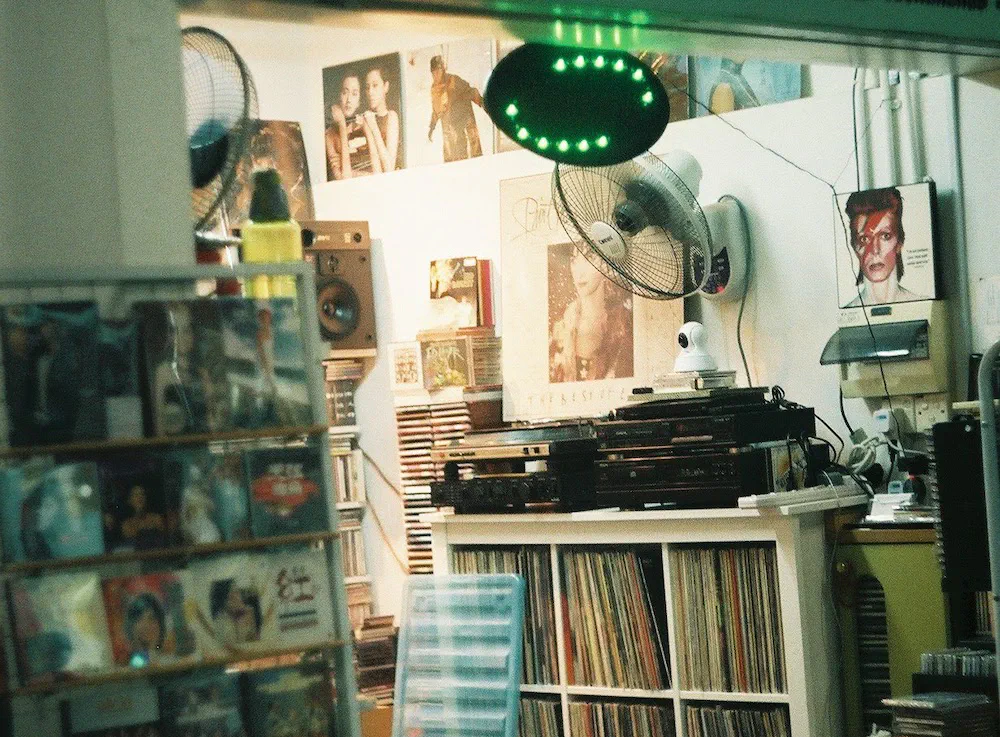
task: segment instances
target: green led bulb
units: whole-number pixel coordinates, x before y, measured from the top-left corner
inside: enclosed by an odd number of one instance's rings
[[[606,148],[609,142],[608,136],[603,135],[596,139],[596,143],[599,148]]]
[[[537,140],[537,145],[540,150],[546,150],[549,145],[547,138],[543,136]]]
[[[632,78],[636,81],[642,81],[644,75],[642,69],[636,69],[632,74]]]
[[[648,105],[652,103],[654,98],[653,92],[651,90],[647,90],[641,97],[642,102],[644,105]]]
[[[565,59],[560,58],[555,62],[554,68],[557,72],[561,72],[566,70],[567,66]]]
[[[578,142],[577,147],[580,152],[587,152],[590,147],[589,142],[585,139]]]
[[[566,152],[569,148],[569,142],[564,139],[558,143],[557,147],[560,152]]]
[[[603,55],[600,55],[595,58],[594,63],[595,68],[602,69],[605,65],[606,61]]]
[[[512,118],[517,116],[518,112],[518,108],[514,103],[510,103],[506,109],[506,114]]]
[[[574,66],[579,69],[583,68],[586,63],[586,58],[582,55],[578,55],[574,61]]]
[[[614,64],[613,67],[615,71],[620,72],[625,69],[625,63],[623,59],[619,58]]]
[[[517,137],[520,140],[524,140],[529,137],[529,133],[527,129],[523,127],[518,130]]]

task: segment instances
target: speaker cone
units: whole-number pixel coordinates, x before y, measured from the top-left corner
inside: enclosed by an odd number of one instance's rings
[[[336,341],[341,340],[351,335],[358,326],[360,318],[360,306],[357,293],[351,285],[340,279],[333,279],[320,285],[318,292],[318,311],[321,334],[324,339]]]

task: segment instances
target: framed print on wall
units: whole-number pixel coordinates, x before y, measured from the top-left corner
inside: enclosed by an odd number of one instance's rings
[[[598,415],[625,404],[634,387],[651,385],[654,376],[671,371],[677,349],[675,336],[683,321],[683,300],[659,301],[637,297],[604,277],[576,249],[560,223],[552,201],[550,174],[503,180],[500,184],[501,219],[502,295],[505,346],[516,346],[517,350],[503,350],[504,419],[509,421]]]

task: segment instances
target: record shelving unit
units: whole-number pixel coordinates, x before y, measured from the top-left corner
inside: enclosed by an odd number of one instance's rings
[[[218,667],[234,671],[263,669],[318,656],[330,664],[335,683],[334,721],[337,737],[360,737],[357,695],[342,559],[337,530],[338,518],[334,494],[324,377],[321,373],[322,350],[312,295],[298,300],[306,309],[298,309],[307,373],[311,425],[174,436],[99,440],[41,447],[0,449],[0,460],[40,454],[84,454],[94,458],[105,452],[306,438],[315,444],[320,455],[329,522],[327,531],[73,558],[2,563],[0,577],[4,591],[0,598],[5,684],[0,700],[4,705],[0,726],[4,734],[29,734],[33,737],[56,737],[63,731],[57,714],[68,690],[135,679],[149,679]],[[223,657],[212,656],[141,668],[120,668],[51,682],[27,684],[21,680],[16,664],[12,614],[6,594],[7,584],[13,578],[38,575],[48,571],[117,567],[144,561],[187,560],[223,553],[306,545],[323,547],[325,554],[333,616],[333,638],[286,647],[235,651]],[[242,265],[232,268],[207,266],[149,267],[36,272],[17,270],[0,272],[0,305],[87,300],[119,310],[135,301],[155,299],[188,299],[197,297],[197,285],[219,279],[247,279],[259,275],[295,277],[298,294],[315,295],[314,268],[307,263]]]
[[[841,499],[785,506],[770,510],[734,509],[618,511],[600,510],[573,513],[457,515],[443,512],[424,516],[431,527],[435,571],[469,573],[469,556],[480,550],[480,560],[504,550],[543,561],[527,579],[527,611],[535,611],[533,642],[526,641],[525,663],[538,651],[551,663],[522,684],[522,715],[526,705],[549,704],[548,727],[529,737],[585,737],[580,719],[588,704],[620,704],[624,714],[638,705],[660,705],[669,723],[661,730],[627,733],[689,736],[707,733],[689,722],[706,707],[768,713],[784,722],[783,729],[758,733],[802,737],[833,737],[840,734],[836,640],[823,512],[859,501],[845,491]],[[637,551],[650,566],[632,580],[642,579],[652,616],[658,621],[665,659],[658,688],[623,687],[625,680],[582,674],[580,652],[592,647],[594,662],[607,661],[642,639],[634,622],[615,632],[614,616],[601,616],[622,608],[625,600],[614,566],[622,551]],[[572,562],[578,550],[596,555],[590,568]],[[750,646],[744,641],[760,633],[774,633]],[[626,664],[617,678],[631,677],[636,670]],[[730,673],[743,673],[726,684]],[[587,612],[598,612],[587,622]]]

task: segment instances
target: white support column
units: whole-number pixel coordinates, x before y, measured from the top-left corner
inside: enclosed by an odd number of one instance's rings
[[[195,262],[191,226],[179,28],[175,3],[171,0],[0,0],[0,269],[138,265],[183,265]]]

